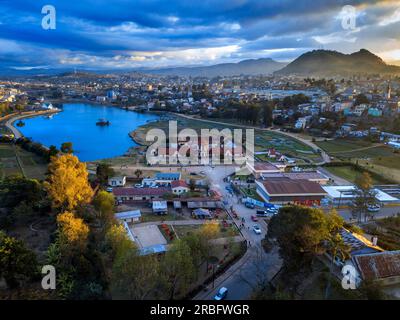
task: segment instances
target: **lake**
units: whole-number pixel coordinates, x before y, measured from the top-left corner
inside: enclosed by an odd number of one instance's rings
[[[49,119],[44,116],[40,116],[22,120],[26,123],[24,127],[18,128],[23,135],[48,147],[54,144],[58,149],[63,142],[72,142],[75,155],[82,161],[93,161],[122,155],[130,148],[136,145],[128,135],[128,133],[136,129],[137,127],[159,118],[157,115],[145,113],[139,113],[122,109],[116,107],[81,103],[70,103],[63,104],[62,111]],[[97,126],[96,123],[99,119],[105,119],[110,122],[110,126]]]

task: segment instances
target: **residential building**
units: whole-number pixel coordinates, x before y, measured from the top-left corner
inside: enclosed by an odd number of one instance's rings
[[[171,181],[171,188],[173,193],[177,195],[183,194],[188,192],[190,189],[186,182],[182,180]]]
[[[109,186],[114,187],[122,187],[126,185],[126,176],[118,176],[110,178],[109,177],[108,184]]]
[[[132,210],[134,211],[130,211],[120,212],[115,214],[115,218],[119,220],[123,221],[127,223],[139,222],[141,218],[141,211],[139,210]]]

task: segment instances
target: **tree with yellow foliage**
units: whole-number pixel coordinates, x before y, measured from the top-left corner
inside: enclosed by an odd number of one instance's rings
[[[74,214],[70,212],[65,212],[57,216],[57,221],[59,228],[59,237],[60,245],[69,248],[84,248],[86,245],[89,233],[89,228],[84,222],[82,218],[76,218]]]
[[[127,252],[135,250],[136,247],[133,241],[129,238],[123,225],[121,224],[113,224],[107,231],[105,237],[106,242],[111,249],[112,253],[111,258],[113,259],[118,256],[124,255]]]
[[[51,198],[54,207],[66,210],[72,210],[81,204],[86,204],[90,202],[93,195],[93,191],[88,182],[88,174],[85,164],[80,162],[77,157],[70,154],[65,154],[57,157],[53,157],[49,166],[49,177],[45,183],[45,187]]]
[[[98,217],[102,226],[108,225],[114,222],[114,213],[115,207],[114,209],[115,201],[114,196],[110,193],[102,190],[97,193],[97,194],[93,200],[93,204],[98,214]]]
[[[199,231],[200,234],[204,239],[209,240],[217,238],[217,237],[220,232],[220,226],[218,222],[214,221],[207,221],[207,222],[203,224]]]

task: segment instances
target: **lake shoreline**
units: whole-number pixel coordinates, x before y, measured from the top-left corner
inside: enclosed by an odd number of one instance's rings
[[[64,142],[72,142],[77,156],[83,162],[98,161],[115,157],[125,156],[133,151],[131,150],[136,147],[143,147],[142,141],[129,134],[136,129],[136,128],[159,119],[160,114],[150,112],[142,113],[109,104],[79,103],[69,101],[59,105],[62,111],[62,117],[56,117],[50,120],[41,119],[38,115],[43,115],[46,113],[32,113],[16,117],[12,119],[13,130],[18,138],[22,136],[31,137],[34,141],[39,143],[43,146],[55,145],[57,146]],[[105,119],[110,121],[110,126],[104,127],[94,125],[95,119]],[[24,127],[18,128],[15,122],[23,118],[35,118],[35,120],[29,120]],[[53,105],[57,102],[52,100]]]
[[[19,138],[24,137],[24,134],[14,125],[16,121],[24,119],[34,118],[35,117],[43,115],[55,114],[60,112],[63,110],[58,109],[54,109],[52,110],[47,110],[35,112],[30,112],[26,114],[22,114],[16,115],[12,117],[5,122],[5,126],[14,134],[15,139]]]

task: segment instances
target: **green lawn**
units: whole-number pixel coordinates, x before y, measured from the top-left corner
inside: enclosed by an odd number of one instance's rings
[[[177,214],[176,215],[172,214],[163,215],[159,215],[151,213],[143,213],[141,219],[142,222],[164,221],[179,220],[183,220],[185,219],[181,216]]]
[[[356,177],[361,173],[350,166],[344,166],[330,167],[326,166],[324,168],[333,174],[346,180],[352,183],[354,183],[356,179]],[[379,179],[379,178],[374,176],[373,178],[372,176],[372,183],[377,185],[381,184],[385,184],[387,182],[383,179]]]
[[[395,154],[397,155],[394,155],[386,157],[380,157],[373,159],[373,163],[377,165],[379,165],[390,168],[400,170],[400,154]]]
[[[183,237],[189,234],[199,231],[202,225],[174,225],[173,228],[178,235],[179,237]],[[236,227],[236,226],[232,225],[232,226],[225,228],[221,225],[220,227],[220,231],[216,238],[220,238],[231,237],[235,236],[239,234],[239,232]]]
[[[393,149],[390,148],[385,146],[378,146],[376,147],[375,147],[363,150],[359,150],[333,154],[333,156],[335,156],[341,158],[359,158],[364,159],[368,158],[373,159],[381,157],[392,157],[394,153],[393,154]]]
[[[318,141],[316,143],[320,148],[329,153],[344,152],[352,151],[352,150],[371,146],[372,144],[363,140],[347,139],[334,139],[336,140]]]

